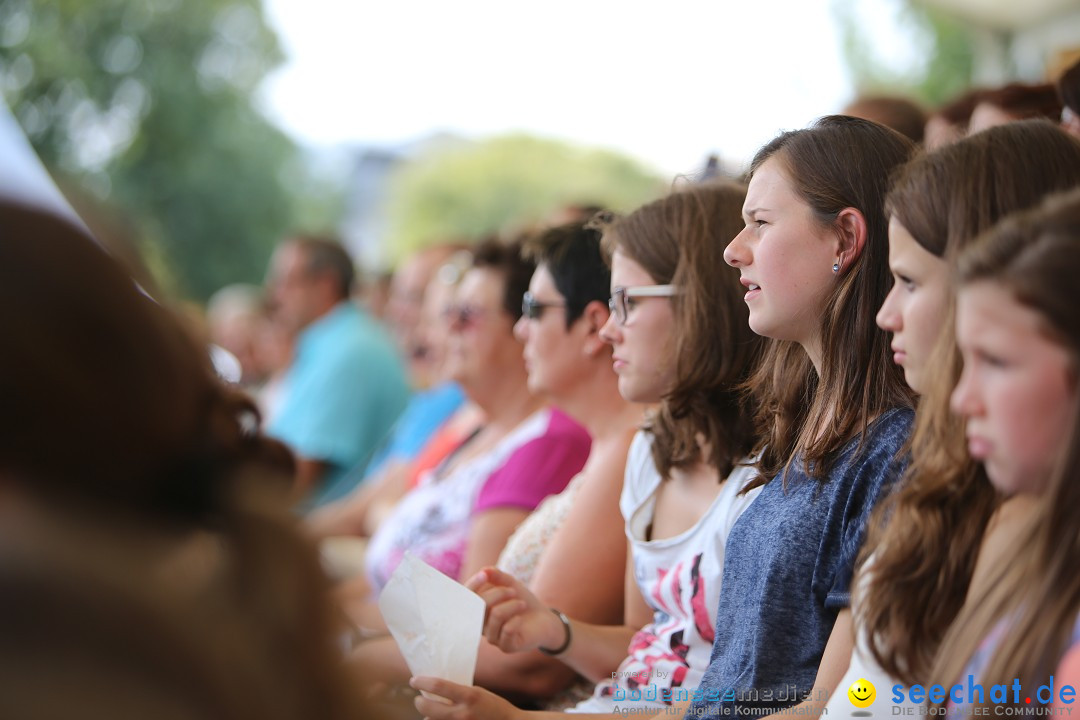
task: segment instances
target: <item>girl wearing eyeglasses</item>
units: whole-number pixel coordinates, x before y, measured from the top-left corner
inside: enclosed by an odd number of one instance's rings
[[[621,502],[631,554],[627,575],[624,625],[600,626],[578,621],[544,606],[518,582],[487,568],[469,582],[488,604],[487,638],[507,652],[537,649],[554,654],[597,685],[592,697],[575,707],[573,712],[609,714],[632,709],[660,712],[696,688],[709,659],[727,535],[732,524],[757,495],[742,490],[754,475],[743,463],[754,442],[753,424],[737,390],[754,367],[761,341],[750,331],[735,272],[722,262],[724,242],[738,231],[744,188],[732,183],[691,187],[646,206],[606,227],[604,241],[612,256],[612,312],[600,335],[611,344],[620,393],[631,402],[660,403],[631,445]],[[413,685],[454,701],[451,707],[420,698],[416,704],[424,715],[438,719],[459,711],[465,717],[518,717],[522,712],[487,691],[419,677]]]

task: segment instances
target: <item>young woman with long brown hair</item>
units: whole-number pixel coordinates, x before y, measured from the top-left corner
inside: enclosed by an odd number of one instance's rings
[[[852,643],[848,587],[869,514],[876,502],[902,470],[901,452],[912,417],[912,395],[890,357],[887,339],[872,320],[888,289],[886,214],[883,207],[889,174],[909,158],[914,146],[899,134],[869,121],[837,116],[823,118],[808,129],[781,134],[756,154],[743,215],[747,225],[725,250],[726,261],[741,270],[751,329],[771,339],[764,361],[748,385],[758,403],[759,457],[755,465],[762,492],[734,526],[728,543],[712,659],[701,686],[709,692],[690,708],[690,714],[712,715],[776,712],[804,700],[800,713],[819,707],[846,667]]]
[[[976,597],[964,609],[944,639],[930,676],[947,689],[949,705],[986,704],[1017,704],[1028,709],[1042,704],[1074,701],[1059,691],[1077,676],[1063,677],[1055,669],[1065,655],[1074,655],[1080,645],[1080,574],[1080,528],[1075,511],[1080,501],[1080,394],[1076,391],[1080,358],[1080,288],[1080,190],[1049,200],[1041,208],[1008,218],[960,257],[956,336],[965,367],[952,396],[952,408],[965,418],[969,451],[980,461],[991,483],[1002,495],[1036,497],[1036,509]],[[968,685],[982,684],[982,694],[966,696]],[[1008,692],[995,696],[994,685],[1008,686]],[[1055,686],[1048,694],[1038,690],[1041,685]],[[1019,680],[1022,692],[1013,693],[1014,680]],[[960,692],[949,683],[962,683]]]
[[[999,508],[999,497],[965,448],[963,420],[950,413],[948,399],[960,372],[961,362],[952,331],[951,268],[958,253],[1005,214],[1036,205],[1045,194],[1080,184],[1080,145],[1047,121],[1026,121],[993,128],[912,160],[897,174],[885,204],[890,217],[889,258],[894,284],[877,317],[878,324],[892,335],[891,346],[910,386],[921,395],[912,436],[912,459],[903,483],[873,515],[853,602],[857,631],[856,650],[829,709],[836,713],[851,706],[843,690],[860,679],[880,688],[928,683],[930,669],[942,638],[963,605],[978,565],[980,577],[1009,542],[1025,501]]]

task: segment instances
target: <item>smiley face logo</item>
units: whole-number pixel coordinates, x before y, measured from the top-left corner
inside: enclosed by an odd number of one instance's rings
[[[850,701],[855,707],[862,708],[867,708],[873,703],[876,697],[876,691],[873,684],[864,679],[859,679],[848,688],[848,696]]]

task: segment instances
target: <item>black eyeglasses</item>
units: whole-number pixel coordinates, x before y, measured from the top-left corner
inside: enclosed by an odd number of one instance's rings
[[[656,297],[672,297],[678,293],[678,287],[674,285],[653,285],[629,287],[617,287],[613,289],[609,304],[609,310],[615,317],[619,325],[625,325],[630,309],[630,300],[635,298]]]
[[[522,315],[529,319],[538,319],[542,316],[544,309],[555,307],[566,307],[565,303],[556,303],[540,302],[533,296],[531,292],[526,292],[523,297],[522,308]]]

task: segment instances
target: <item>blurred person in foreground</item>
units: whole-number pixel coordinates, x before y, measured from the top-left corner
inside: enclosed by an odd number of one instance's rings
[[[409,392],[400,360],[385,330],[350,300],[354,278],[353,262],[341,244],[325,238],[297,237],[280,244],[272,259],[267,282],[276,318],[297,337],[294,357],[285,378],[285,392],[276,416],[266,431],[289,445],[298,456],[295,493],[307,509],[313,508],[349,493],[355,481],[349,470],[366,465],[407,403]]]
[[[8,343],[0,367],[0,539],[0,717],[23,719],[74,717],[105,720],[155,718],[296,720],[361,716],[332,644],[338,625],[314,551],[300,536],[286,502],[293,461],[285,447],[258,434],[258,414],[247,398],[227,388],[212,374],[207,356],[169,312],[143,295],[113,260],[81,230],[62,219],[0,200],[0,303],[10,311],[0,315],[0,332]]]

